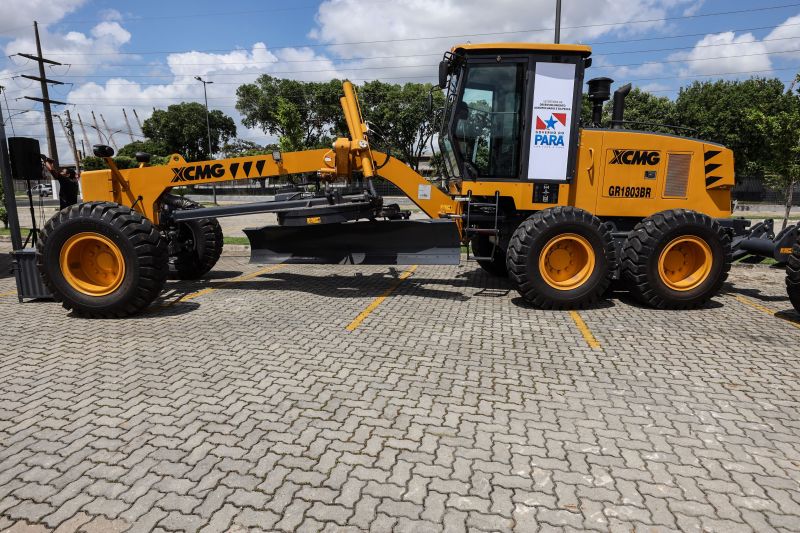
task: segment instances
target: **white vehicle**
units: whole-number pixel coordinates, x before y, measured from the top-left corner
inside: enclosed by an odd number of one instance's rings
[[[32,187],[29,191],[31,195],[38,195],[42,197],[47,197],[53,195],[53,190],[51,184],[37,184]]]

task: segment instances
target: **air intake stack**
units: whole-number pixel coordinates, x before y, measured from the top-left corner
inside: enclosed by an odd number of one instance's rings
[[[603,77],[598,78],[594,78],[588,81],[588,96],[592,104],[592,124],[596,127],[601,127],[602,113],[603,103],[610,99],[610,88],[613,81],[611,78]]]

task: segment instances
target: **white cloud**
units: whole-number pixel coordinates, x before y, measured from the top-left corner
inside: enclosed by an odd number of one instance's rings
[[[729,31],[721,33],[705,35],[689,53],[680,53],[670,56],[670,60],[687,60],[681,71],[681,75],[709,75],[725,73],[748,73],[754,71],[769,71],[772,66],[767,46],[762,42],[754,37],[752,33],[745,33],[737,36],[734,32]]]
[[[774,63],[800,58],[800,14],[788,18],[774,29],[762,39],[758,39],[751,33],[736,34],[732,31],[707,35],[697,42],[691,51],[677,53],[670,56],[671,60],[685,60],[686,62],[680,70],[681,74],[704,75],[722,73],[731,73],[769,75]]]
[[[766,36],[763,42],[767,49],[772,53],[779,52],[790,51],[793,53],[776,53],[774,57],[777,59],[797,59],[800,55],[800,14],[789,18],[777,27]]]
[[[136,109],[142,121],[151,116],[153,108],[162,108],[185,101],[204,102],[203,86],[194,76],[202,76],[205,80],[214,82],[207,86],[210,108],[221,110],[235,119],[239,136],[263,143],[274,142],[273,138],[257,130],[247,130],[241,123],[241,118],[234,108],[236,101],[235,91],[239,85],[253,82],[259,75],[273,73],[281,77],[294,77],[306,80],[326,80],[339,75],[335,65],[330,59],[317,55],[311,48],[268,50],[264,43],[256,43],[251,50],[236,50],[226,53],[190,52],[171,54],[165,59],[169,69],[170,82],[148,85],[122,78],[109,79],[103,84],[85,83],[69,92],[68,101],[72,103],[85,121],[92,109],[102,111],[112,131],[123,130],[114,134],[114,139],[120,146],[129,142],[122,107],[126,108],[135,133],[140,133],[132,115],[132,109]]]
[[[32,21],[34,16],[41,26],[56,22],[85,4],[87,0],[3,0],[0,4],[0,37],[14,37],[32,33]]]
[[[132,35],[117,22],[105,21],[94,26],[88,34],[72,31],[65,34],[53,33],[46,29],[40,29],[40,33],[44,55],[49,59],[71,65],[69,74],[83,74],[93,71],[98,65],[100,56],[104,62],[112,62],[119,57],[118,53],[121,47],[130,41]],[[21,36],[9,42],[5,47],[5,54],[9,56],[18,53],[36,54],[36,47],[32,32],[27,35]],[[24,66],[36,66],[32,63]]]

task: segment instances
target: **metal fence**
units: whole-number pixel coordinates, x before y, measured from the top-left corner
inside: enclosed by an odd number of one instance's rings
[[[762,179],[757,177],[745,177],[738,180],[732,192],[733,200],[743,203],[785,204],[785,195],[783,191],[779,191],[766,187]],[[800,182],[793,187],[792,201],[792,205],[800,206]]]

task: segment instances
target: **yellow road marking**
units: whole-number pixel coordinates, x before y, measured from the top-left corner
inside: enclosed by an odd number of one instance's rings
[[[0,293],[0,297],[3,297],[15,295],[17,294],[17,291],[15,290],[13,291],[11,291]]]
[[[249,280],[254,278],[262,274],[275,271],[283,267],[283,264],[278,264],[276,265],[271,265],[247,274],[244,274],[232,279],[218,284],[213,287],[208,287],[195,292],[189,293],[160,307],[170,307],[180,302],[186,301],[208,294],[228,285]]]
[[[571,317],[580,331],[585,340],[589,346],[593,349],[600,349],[600,342],[596,339],[587,325],[580,315],[577,311],[573,310],[569,312]]]
[[[800,328],[800,324],[797,323],[782,316],[776,312],[760,304],[745,297],[738,295],[734,294],[730,295],[739,302],[758,310],[764,313],[780,319],[784,321],[797,328]]]
[[[370,314],[407,278],[417,269],[417,265],[413,265],[400,274],[396,281],[379,296],[372,301],[367,308],[362,311],[346,328],[347,331],[354,331],[366,318]]]

